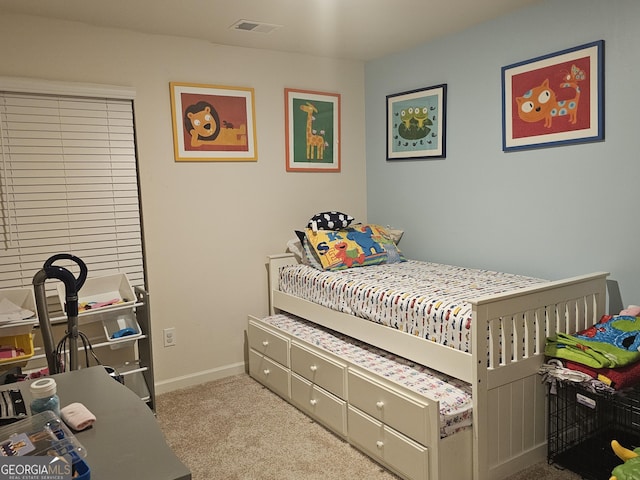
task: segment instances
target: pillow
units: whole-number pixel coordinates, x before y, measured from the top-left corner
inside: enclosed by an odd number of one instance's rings
[[[324,230],[337,230],[348,227],[354,219],[352,216],[336,211],[329,211],[316,214],[308,221],[307,227],[313,231]]]
[[[386,263],[397,263],[406,261],[406,259],[398,247],[397,244],[404,232],[400,230],[395,230],[388,227],[386,228],[377,225],[380,234],[384,240],[380,243],[387,252],[388,257]]]
[[[302,263],[306,265],[310,266],[319,270],[324,270],[320,262],[312,248],[311,248],[308,240],[307,240],[305,232],[299,231],[295,231],[302,246]]]
[[[348,228],[332,231],[320,230],[315,232],[310,228],[306,229],[305,236],[311,249],[315,254],[324,270],[338,270],[355,267],[405,261],[404,257],[393,242],[389,233],[384,227],[372,224],[359,224]]]
[[[300,263],[304,263],[305,261],[304,256],[304,252],[303,248],[302,243],[298,238],[292,238],[287,243],[287,250],[295,256],[296,260]]]
[[[395,229],[387,224],[387,230],[389,233],[395,245],[396,244],[397,245],[400,241],[404,233],[404,231],[399,229]]]

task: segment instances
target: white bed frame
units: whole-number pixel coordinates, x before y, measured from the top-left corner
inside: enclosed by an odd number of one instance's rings
[[[537,372],[543,362],[546,337],[556,332],[574,333],[595,324],[605,312],[607,273],[601,272],[545,283],[511,292],[472,299],[472,354],[466,353],[366,320],[333,310],[279,291],[279,268],[298,263],[291,253],[268,256],[270,314],[281,311],[290,313],[465,381],[472,385],[473,399],[473,480],[501,479],[546,458],[546,391]],[[515,341],[524,342],[524,352],[511,348]],[[489,336],[482,334],[489,329]]]

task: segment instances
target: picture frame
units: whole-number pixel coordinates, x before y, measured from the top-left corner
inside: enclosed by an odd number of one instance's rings
[[[417,159],[424,158],[446,158],[446,106],[447,84],[442,84],[399,93],[387,95],[386,100],[387,132],[387,160]]]
[[[285,132],[286,154],[286,172],[341,172],[341,145],[340,141],[341,129],[341,95],[337,93],[330,93],[289,88],[285,88]]]
[[[170,82],[170,89],[175,161],[257,161],[257,151],[254,92],[253,88],[174,82]]]
[[[604,40],[596,41],[502,67],[502,122],[503,152],[600,141],[604,141]]]

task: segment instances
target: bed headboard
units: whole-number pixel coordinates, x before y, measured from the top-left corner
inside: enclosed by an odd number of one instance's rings
[[[269,314],[271,315],[275,314],[273,298],[273,291],[278,290],[279,282],[279,274],[280,268],[290,265],[294,265],[299,263],[294,254],[290,253],[282,253],[284,254],[268,255],[268,280],[269,302]]]

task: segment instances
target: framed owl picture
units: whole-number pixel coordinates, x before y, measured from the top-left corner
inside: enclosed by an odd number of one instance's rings
[[[604,40],[593,42],[503,67],[502,71],[503,151],[520,150],[599,141],[604,141],[604,71],[603,58]]]
[[[387,124],[387,160],[395,160],[425,158],[444,158],[446,154],[446,101],[447,85],[443,84],[390,95],[386,96]]]

